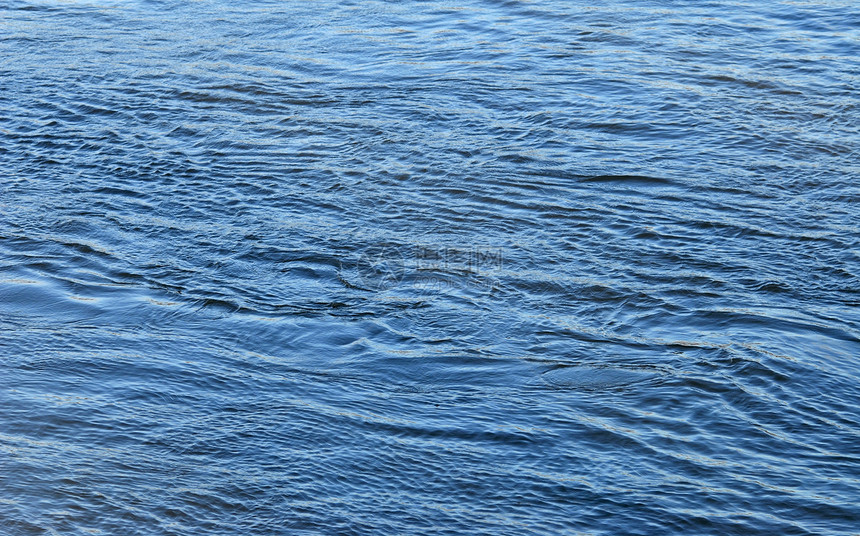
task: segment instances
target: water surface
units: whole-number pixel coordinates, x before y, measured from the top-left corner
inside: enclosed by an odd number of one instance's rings
[[[231,2],[0,0],[0,524],[9,535],[52,534],[855,534],[860,523],[860,212],[860,113],[860,18],[852,1],[734,2],[615,1]]]

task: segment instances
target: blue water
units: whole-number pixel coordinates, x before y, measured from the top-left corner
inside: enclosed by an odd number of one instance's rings
[[[860,523],[860,14],[856,1],[545,1],[301,2],[0,0],[0,533],[5,535],[544,534],[857,535]]]

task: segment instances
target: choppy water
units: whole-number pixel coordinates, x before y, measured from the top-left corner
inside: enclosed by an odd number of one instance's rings
[[[0,525],[4,534],[699,534],[856,534],[860,527],[860,186],[860,12],[855,1],[713,2],[635,1],[195,2],[43,1],[0,1]]]

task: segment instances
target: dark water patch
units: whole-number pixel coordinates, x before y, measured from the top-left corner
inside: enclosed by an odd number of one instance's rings
[[[643,369],[610,366],[601,364],[597,366],[577,365],[557,367],[542,374],[541,379],[554,389],[585,390],[598,390],[629,387],[638,383],[651,380],[658,376],[656,372]]]
[[[625,175],[602,175],[598,176],[582,178],[580,182],[591,183],[627,184],[637,186],[659,185],[672,184],[671,180],[666,178]]]

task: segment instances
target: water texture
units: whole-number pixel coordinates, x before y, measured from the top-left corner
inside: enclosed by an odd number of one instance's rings
[[[860,12],[855,1],[422,1],[231,2],[0,0],[0,532],[7,535],[534,534],[857,534],[860,529],[860,111]]]

